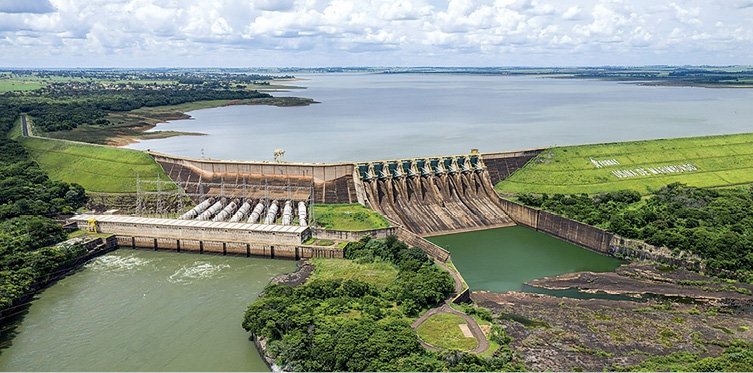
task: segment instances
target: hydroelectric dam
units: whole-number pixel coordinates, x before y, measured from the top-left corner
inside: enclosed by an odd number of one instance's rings
[[[342,250],[307,245],[306,241],[311,238],[341,241],[357,240],[367,234],[378,239],[393,234],[442,261],[449,260],[449,253],[421,237],[516,225],[493,188],[494,183],[504,179],[544,150],[534,149],[514,152],[480,153],[473,151],[469,154],[350,163],[304,163],[237,161],[194,159],[149,152],[171,180],[149,181],[158,183],[158,187],[141,192],[135,216],[110,216],[96,215],[78,216],[73,219],[80,227],[115,234],[120,246],[216,253],[226,255],[281,257],[295,259],[311,257],[342,257]],[[360,203],[384,215],[393,224],[390,228],[358,232],[336,231],[313,227],[311,210],[314,204],[343,204]],[[178,195],[179,205],[172,204],[171,218],[165,214],[164,198]],[[160,188],[163,183],[177,184],[179,191]]]

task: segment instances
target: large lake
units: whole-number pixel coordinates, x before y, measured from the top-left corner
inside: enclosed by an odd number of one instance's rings
[[[306,80],[292,82],[307,89],[273,94],[313,98],[322,103],[304,107],[239,106],[199,110],[189,113],[196,119],[175,121],[157,126],[156,130],[173,130],[205,133],[209,136],[186,136],[142,141],[129,147],[140,149],[149,149],[181,156],[200,157],[203,148],[205,156],[216,159],[271,160],[274,149],[285,148],[287,161],[317,162],[352,161],[465,153],[475,147],[484,152],[510,150],[556,145],[745,132],[753,132],[753,90],[642,86],[609,81],[528,77],[428,74],[343,74],[300,75]]]

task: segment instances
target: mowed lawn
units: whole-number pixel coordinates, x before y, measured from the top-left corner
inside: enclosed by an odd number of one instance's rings
[[[527,165],[496,185],[495,189],[499,192],[565,194],[586,193],[590,194],[620,190],[633,190],[647,194],[671,183],[679,182],[698,187],[719,187],[753,183],[753,134],[735,134],[729,135],[667,139],[559,147],[549,149],[530,161]],[[664,173],[656,174],[648,172],[649,168],[686,165],[692,164],[697,170],[678,173]],[[597,168],[590,160],[615,160],[620,163]],[[611,172],[630,170],[639,175],[620,178]],[[641,175],[638,169],[646,171],[650,175]]]
[[[317,267],[311,279],[330,279],[359,280],[370,283],[383,290],[397,278],[398,271],[393,265],[387,262],[376,260],[370,263],[358,263],[352,260],[340,259],[314,258],[309,260]]]
[[[146,152],[58,140],[33,137],[18,138],[31,156],[52,179],[82,185],[87,191],[117,193],[132,193],[137,191],[137,176],[144,180],[156,180],[159,174],[159,179],[166,181],[170,180],[159,165]],[[162,185],[162,190],[174,190],[178,187],[172,183]],[[146,183],[142,185],[143,190],[156,190],[156,185]]]
[[[467,351],[475,348],[478,344],[477,340],[472,337],[465,337],[459,325],[467,325],[464,319],[458,315],[450,314],[437,314],[430,317],[417,328],[417,332],[420,338],[425,342],[433,346],[445,349],[456,349],[462,351]]]
[[[329,205],[314,205],[313,211],[316,219],[317,226],[328,229],[352,231],[367,230],[383,228],[390,226],[389,222],[379,213],[359,204],[331,204]]]

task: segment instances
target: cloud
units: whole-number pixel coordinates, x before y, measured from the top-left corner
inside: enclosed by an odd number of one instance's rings
[[[309,65],[388,65],[397,63],[409,65],[429,64],[442,65],[514,64],[547,65],[549,60],[576,65],[689,63],[749,63],[753,55],[753,0],[341,0],[0,0],[0,48],[5,64],[21,66],[39,64],[72,66],[101,65],[226,65],[230,66]]]
[[[55,8],[50,4],[49,0],[3,0],[0,4],[0,13],[32,13],[37,14],[50,13],[55,11]]]

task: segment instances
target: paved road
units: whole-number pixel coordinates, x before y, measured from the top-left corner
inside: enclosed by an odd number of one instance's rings
[[[448,266],[435,259],[435,263],[442,268],[449,272],[453,279],[454,283],[454,293],[451,297],[451,299],[460,294],[463,290],[463,282],[455,271]]]
[[[478,342],[478,346],[468,352],[480,354],[487,351],[490,347],[489,342],[483,332],[479,325],[474,318],[454,309],[446,302],[441,305],[441,306],[430,309],[420,317],[411,325],[414,330],[431,316],[442,313],[447,313],[457,315],[463,318],[466,322],[470,330]],[[426,348],[430,350],[437,351],[442,350],[442,349],[429,345],[419,338],[419,342]]]
[[[27,120],[26,115],[21,115],[22,125],[22,134],[24,137],[28,137],[29,135],[29,133],[27,125]]]

